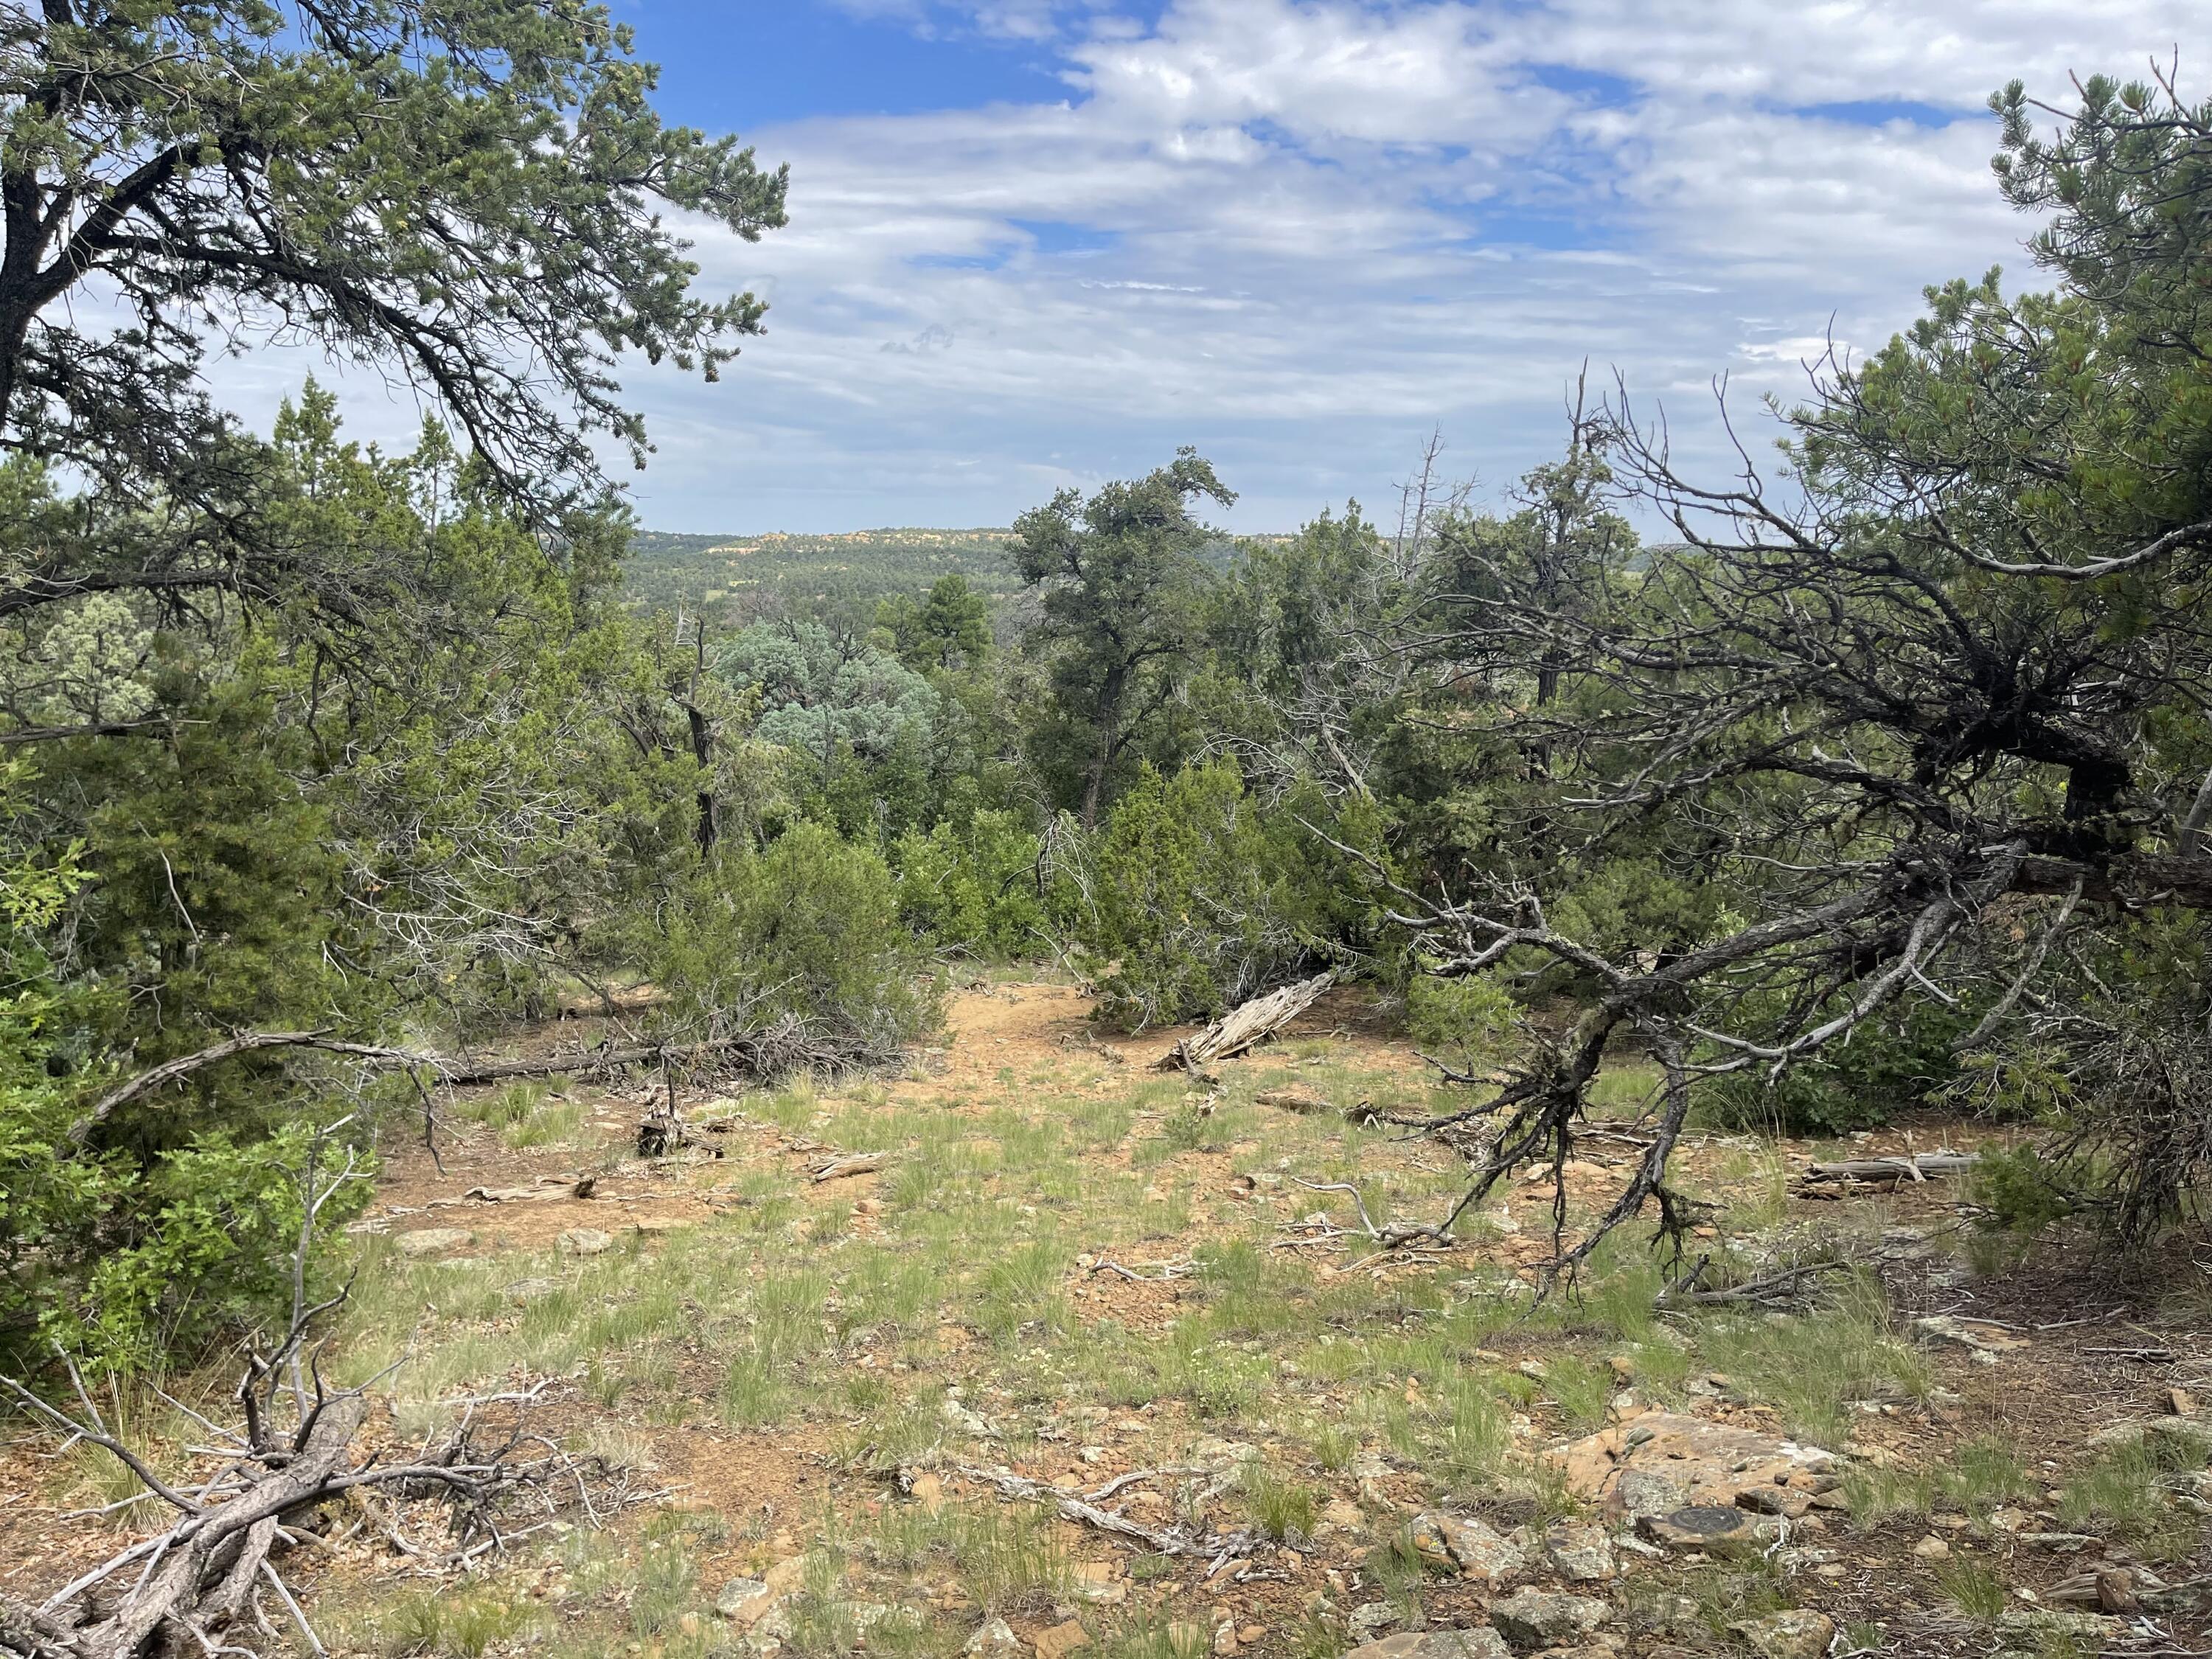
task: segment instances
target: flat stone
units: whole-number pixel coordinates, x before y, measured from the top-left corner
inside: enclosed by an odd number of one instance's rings
[[[1378,1601],[1360,1605],[1352,1611],[1347,1620],[1350,1628],[1355,1635],[1364,1635],[1387,1627],[1398,1621],[1398,1612],[1389,1603]]]
[[[1819,1495],[1791,1485],[1746,1488],[1736,1495],[1738,1506],[1758,1513],[1780,1516],[1792,1520],[1803,1516],[1814,1507]]]
[[[1681,1508],[1664,1516],[1639,1516],[1636,1530],[1646,1541],[1677,1553],[1699,1551],[1719,1555],[1759,1552],[1779,1535],[1779,1522],[1735,1506],[1698,1505]]]
[[[1830,1452],[1760,1431],[1686,1414],[1647,1411],[1546,1452],[1546,1458],[1562,1471],[1569,1492],[1601,1506],[1607,1516],[1636,1519],[1691,1506],[1734,1505],[1746,1492],[1765,1493],[1781,1486],[1806,1490],[1812,1478],[1832,1473],[1835,1459]]]
[[[1358,1531],[1364,1528],[1365,1514],[1355,1504],[1341,1498],[1333,1498],[1322,1508],[1321,1519],[1328,1524],[1347,1531]]]
[[[614,1243],[613,1236],[598,1229],[580,1227],[568,1230],[560,1234],[556,1242],[558,1249],[564,1254],[580,1256],[597,1255],[611,1249]]]
[[[1958,1347],[1977,1356],[1996,1356],[2016,1352],[2030,1346],[2027,1340],[1996,1326],[1961,1321],[1946,1314],[1920,1317],[1912,1322],[1917,1338],[1927,1346]]]
[[[416,1230],[394,1236],[394,1244],[400,1255],[411,1259],[423,1257],[473,1243],[475,1236],[469,1230],[451,1228],[430,1228]]]
[[[2033,1649],[2046,1643],[2063,1641],[2102,1644],[2126,1626],[2120,1618],[2097,1613],[2047,1609],[2008,1608],[1997,1616],[1996,1632],[2008,1645]]]
[[[556,1292],[563,1287],[561,1280],[550,1278],[526,1278],[511,1283],[503,1287],[503,1295],[509,1303],[518,1306],[529,1304]]]
[[[758,1578],[739,1577],[727,1582],[717,1596],[714,1609],[717,1615],[747,1628],[755,1624],[773,1602],[774,1598],[767,1584]]]
[[[1632,1629],[1641,1633],[1664,1637],[1689,1638],[1703,1636],[1706,1629],[1700,1604],[1691,1597],[1670,1592],[1636,1597],[1626,1607],[1623,1617]]]
[[[1432,1511],[1419,1516],[1411,1527],[1411,1540],[1417,1553],[1425,1559],[1447,1567],[1480,1583],[1499,1589],[1527,1569],[1527,1556],[1520,1547],[1481,1521]]]
[[[1619,1574],[1618,1560],[1610,1539],[1603,1528],[1594,1524],[1562,1522],[1553,1526],[1546,1534],[1544,1555],[1556,1573],[1571,1583],[1587,1583],[1609,1581]]]
[[[2098,1431],[2089,1437],[2089,1443],[2103,1449],[2141,1444],[2164,1455],[2201,1462],[2212,1456],[2212,1421],[2198,1418],[2168,1415],[2156,1418],[2120,1422]]]
[[[984,1622],[971,1636],[963,1648],[963,1653],[971,1659],[1016,1659],[1022,1650],[1019,1640],[1003,1618],[994,1616]]]
[[[1764,1659],[1821,1659],[1836,1635],[1836,1625],[1831,1618],[1814,1610],[1795,1609],[1735,1622],[1728,1629]]]
[[[1071,1620],[1041,1632],[1033,1638],[1033,1645],[1040,1659],[1063,1659],[1063,1656],[1089,1645],[1091,1638],[1079,1622]]]
[[[1942,1560],[1949,1559],[1953,1552],[1948,1540],[1932,1533],[1924,1536],[1913,1546],[1912,1553],[1917,1558],[1927,1560]]]
[[[1491,1622],[1508,1644],[1517,1650],[1534,1650],[1573,1643],[1595,1631],[1607,1620],[1612,1612],[1609,1603],[1570,1594],[1524,1589],[1491,1607]]]
[[[1488,1626],[1401,1632],[1354,1649],[1348,1659],[1510,1659],[1510,1650],[1497,1630]]]

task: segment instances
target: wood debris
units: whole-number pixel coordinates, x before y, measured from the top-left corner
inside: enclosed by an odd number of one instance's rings
[[[1154,1064],[1154,1069],[1200,1073],[1208,1062],[1237,1057],[1268,1038],[1309,1009],[1335,980],[1333,969],[1245,1002],[1198,1034],[1182,1040]]]
[[[1964,1175],[1977,1164],[1976,1154],[1949,1152],[1931,1152],[1903,1158],[1893,1157],[1811,1163],[1800,1182],[1804,1197],[1836,1196],[1841,1189],[1854,1186],[1890,1187]]]
[[[830,1158],[811,1165],[810,1171],[813,1182],[817,1184],[853,1176],[879,1171],[886,1165],[890,1155],[884,1151]]]

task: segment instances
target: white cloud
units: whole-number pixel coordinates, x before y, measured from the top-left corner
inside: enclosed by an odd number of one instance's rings
[[[1831,338],[1876,344],[1915,314],[1922,285],[2005,263],[2024,278],[2023,234],[1989,179],[1994,126],[1973,111],[2013,75],[2058,101],[2072,70],[2131,73],[2154,52],[2203,64],[2212,29],[2194,0],[1176,0],[1150,25],[1099,4],[850,0],[927,27],[992,30],[1040,42],[1063,72],[1065,99],[908,116],[813,121],[747,135],[763,155],[793,163],[792,225],[757,246],[702,234],[698,253],[714,284],[751,286],[773,301],[770,330],[714,388],[643,370],[631,382],[661,447],[638,489],[647,522],[676,529],[837,528],[884,522],[1002,522],[1058,485],[1140,471],[1195,441],[1245,495],[1236,523],[1283,528],[1352,490],[1378,500],[1432,422],[1443,422],[1459,459],[1498,486],[1557,443],[1562,389],[1583,360],[1669,402],[1679,448],[1694,455],[1718,437],[1704,389],[1721,373],[1749,389],[1802,387],[1801,362]],[[1867,118],[1897,104],[1960,112],[1949,125]]]

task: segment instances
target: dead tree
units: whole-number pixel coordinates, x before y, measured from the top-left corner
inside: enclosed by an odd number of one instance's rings
[[[0,1653],[22,1659],[160,1659],[278,1650],[284,1620],[310,1653],[325,1651],[279,1565],[286,1553],[313,1536],[310,1524],[318,1508],[350,1492],[376,1491],[399,1499],[435,1497],[450,1504],[454,1561],[471,1559],[534,1528],[507,1518],[511,1501],[526,1494],[544,1512],[572,1501],[597,1515],[624,1501],[617,1471],[574,1459],[528,1425],[538,1389],[466,1401],[453,1428],[395,1457],[356,1446],[369,1413],[368,1385],[333,1390],[321,1376],[316,1328],[344,1299],[307,1300],[307,1256],[323,1206],[357,1174],[350,1156],[335,1176],[320,1176],[310,1161],[288,1327],[272,1347],[251,1350],[234,1395],[239,1420],[223,1425],[163,1395],[208,1436],[221,1461],[211,1474],[186,1483],[168,1480],[109,1423],[73,1362],[61,1357],[71,1397],[58,1405],[20,1381],[0,1377],[3,1389],[33,1419],[118,1459],[138,1480],[140,1492],[101,1512],[143,1503],[167,1507],[176,1517],[167,1529],[123,1550],[33,1606],[0,1596]]]
[[[1739,448],[1736,477],[1705,483],[1675,467],[1665,429],[1618,398],[1577,442],[1673,526],[1673,543],[1609,549],[1564,605],[1527,580],[1510,544],[1470,542],[1453,582],[1430,593],[1404,628],[1401,647],[1436,669],[1453,729],[1530,759],[1483,853],[1448,871],[1407,872],[1367,860],[1377,896],[1437,975],[1485,975],[1572,1011],[1503,1082],[1447,1073],[1482,1097],[1429,1127],[1486,1122],[1490,1149],[1453,1217],[1521,1165],[1554,1170],[1554,1270],[1572,1269],[1611,1229],[1656,1204],[1665,1231],[1685,1214],[1665,1176],[1698,1080],[1735,1072],[1768,1079],[1841,1053],[1857,1030],[1928,1004],[1959,1022],[1961,1046],[2001,1063],[2009,1044],[2051,1054],[2093,1141],[2125,1119],[2121,1160],[2136,1171],[2109,1213],[2137,1235],[2177,1211],[2189,1182],[2212,1180],[2212,1072],[2200,1060],[2209,991],[2196,970],[2212,891],[2202,756],[2212,735],[2212,645],[2196,599],[2212,582],[2212,502],[2199,488],[2142,498],[2081,482],[2083,466],[2166,477],[2155,386],[2212,344],[2123,313],[2153,292],[2142,285],[2084,301],[2108,310],[2105,396],[2085,399],[2045,313],[2008,306],[1993,288],[1954,295],[1875,368],[1814,364],[1810,405],[1787,417],[1792,469],[1778,480]],[[1578,1239],[1567,1238],[1565,1170],[1599,1070],[1622,1053],[1650,1057],[1662,1071],[1645,1151],[1617,1195]],[[1688,923],[1666,936],[1608,944],[1555,924],[1556,895],[1626,855],[1720,896],[1724,927]],[[2130,936],[2177,966],[2154,1022],[2099,973]],[[2060,228],[2064,246],[2089,246],[2103,232],[2078,211]],[[2212,123],[2174,129],[2201,173]],[[2201,263],[2202,215],[2173,232]],[[2104,179],[2128,202],[2158,182]],[[2070,153],[2094,173],[2101,153],[2083,138]]]

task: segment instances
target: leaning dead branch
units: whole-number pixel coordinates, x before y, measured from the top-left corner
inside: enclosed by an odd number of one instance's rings
[[[1236,1057],[1267,1040],[1308,1010],[1335,980],[1333,969],[1242,1004],[1200,1033],[1179,1042],[1154,1064],[1154,1069],[1199,1073],[1209,1062]]]

